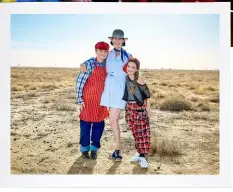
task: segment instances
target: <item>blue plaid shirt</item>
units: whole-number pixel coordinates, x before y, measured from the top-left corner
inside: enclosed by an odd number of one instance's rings
[[[83,89],[85,84],[87,80],[91,74],[95,66],[95,62],[98,63],[98,66],[103,67],[104,67],[104,63],[96,62],[96,57],[95,59],[94,57],[84,62],[85,65],[87,69],[87,72],[80,72],[77,77],[76,82],[76,86],[77,102],[78,104],[82,104],[84,103],[82,98],[83,94]]]

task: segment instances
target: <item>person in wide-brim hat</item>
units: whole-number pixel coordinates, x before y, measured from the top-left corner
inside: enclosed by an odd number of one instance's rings
[[[106,106],[109,110],[109,117],[110,125],[112,129],[115,140],[115,150],[110,155],[110,159],[117,161],[121,161],[122,158],[121,153],[121,148],[120,127],[119,120],[121,111],[125,109],[126,103],[123,99],[125,84],[126,74],[122,68],[132,55],[122,48],[125,44],[125,42],[128,38],[124,36],[123,30],[119,29],[115,29],[112,34],[112,35],[108,37],[111,41],[110,44],[114,47],[109,53],[106,62],[107,77],[105,81],[105,86],[104,90],[102,94],[101,103],[102,106]]]
[[[124,42],[123,41],[122,46],[125,46],[125,41],[129,39],[125,37],[124,36],[124,32],[120,29],[115,29],[112,34],[112,36],[108,37],[111,41],[110,44],[113,45],[113,42],[112,42],[114,38],[117,39],[122,39]]]

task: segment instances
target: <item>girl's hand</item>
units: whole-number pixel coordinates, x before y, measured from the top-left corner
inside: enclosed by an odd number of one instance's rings
[[[149,120],[151,117],[151,109],[150,105],[151,106],[149,97],[146,101],[146,106],[148,107],[146,107],[148,114]]]
[[[151,119],[151,111],[149,107],[147,110],[149,119]]]

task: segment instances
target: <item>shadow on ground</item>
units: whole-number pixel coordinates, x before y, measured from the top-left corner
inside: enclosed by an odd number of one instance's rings
[[[86,159],[81,156],[74,162],[74,163],[70,168],[67,174],[93,174],[93,172],[94,168],[97,163],[97,161],[96,160]]]

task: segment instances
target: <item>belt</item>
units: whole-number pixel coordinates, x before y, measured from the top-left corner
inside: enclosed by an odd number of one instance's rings
[[[144,109],[138,109],[135,111],[140,112],[144,112],[146,110]]]

